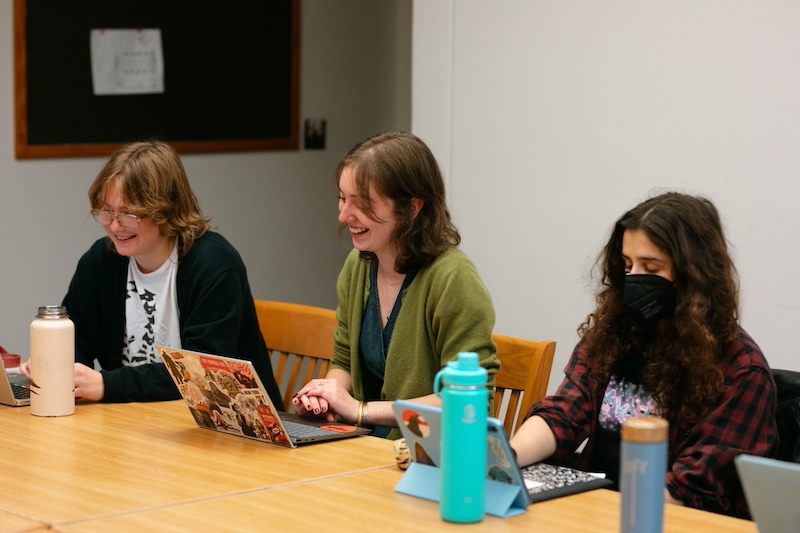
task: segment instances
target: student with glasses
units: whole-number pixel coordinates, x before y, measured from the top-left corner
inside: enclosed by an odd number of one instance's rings
[[[88,190],[93,217],[106,232],[81,258],[63,302],[76,328],[75,396],[86,400],[112,402],[172,400],[180,397],[154,346],[161,345],[251,360],[276,406],[283,405],[260,330],[244,264],[235,248],[224,238],[211,230],[211,220],[202,214],[178,154],[166,143],[156,141],[127,144],[112,156]]]

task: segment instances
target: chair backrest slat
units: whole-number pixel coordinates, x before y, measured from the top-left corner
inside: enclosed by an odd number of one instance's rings
[[[529,409],[546,395],[550,374],[555,353],[556,341],[533,341],[494,333],[493,338],[498,347],[497,355],[501,362],[501,368],[495,376],[495,417],[503,421],[507,433],[511,436],[522,422]],[[509,400],[503,401],[507,395]]]
[[[282,392],[285,411],[292,412],[291,400],[296,391],[311,379],[324,377],[329,368],[333,353],[333,334],[338,324],[333,310],[298,304],[258,300],[255,303],[260,328],[271,357],[276,381]],[[323,364],[316,364],[320,359]]]

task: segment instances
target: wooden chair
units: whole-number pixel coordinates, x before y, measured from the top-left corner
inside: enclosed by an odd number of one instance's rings
[[[555,353],[556,341],[532,341],[494,333],[493,339],[497,345],[497,355],[501,362],[501,367],[495,376],[496,387],[494,403],[495,409],[495,417],[502,421],[508,435],[512,436],[522,422],[530,407],[545,396]]]
[[[328,371],[333,353],[333,334],[338,324],[334,310],[298,304],[255,300],[259,326],[269,351],[275,378],[283,396],[284,407],[287,412],[293,412],[291,400],[296,391],[311,379],[324,377]]]

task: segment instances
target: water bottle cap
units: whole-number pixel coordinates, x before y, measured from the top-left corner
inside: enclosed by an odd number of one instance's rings
[[[35,318],[53,319],[68,318],[69,316],[65,306],[43,306],[38,308],[38,313]]]
[[[630,418],[624,421],[622,426],[621,435],[622,440],[629,442],[651,444],[665,442],[668,438],[668,423],[666,420],[650,416],[645,417],[636,417]]]
[[[487,370],[480,366],[477,353],[471,352],[463,352],[458,354],[458,359],[448,363],[442,374],[442,380],[445,386],[455,385],[476,386],[485,386],[487,382]]]

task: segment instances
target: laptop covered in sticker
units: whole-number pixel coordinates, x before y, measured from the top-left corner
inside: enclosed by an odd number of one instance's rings
[[[371,429],[286,413],[276,408],[250,361],[174,348],[157,346],[156,349],[198,426],[227,434],[245,437],[290,448],[306,444],[352,437],[369,434]]]

